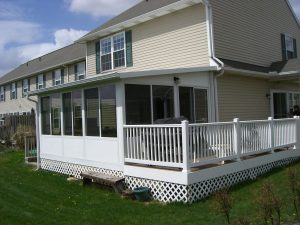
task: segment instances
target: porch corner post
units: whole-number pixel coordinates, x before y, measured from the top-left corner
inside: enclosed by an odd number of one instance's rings
[[[189,139],[189,122],[185,120],[184,122],[183,120],[181,124],[182,128],[182,151],[183,157],[182,168],[183,168],[182,172],[190,172],[189,155],[190,157]]]
[[[296,127],[296,132],[295,137],[296,135],[296,140],[295,149],[299,149],[300,151],[300,116],[295,116],[294,119],[295,117]]]
[[[274,153],[275,144],[275,140],[274,125],[274,118],[272,117],[270,117],[268,118],[269,122],[270,135],[271,153]]]
[[[241,143],[241,129],[240,122],[239,118],[235,118],[233,121],[234,125],[234,151],[237,155],[237,161],[241,161],[241,153],[242,149],[240,148],[242,148]]]

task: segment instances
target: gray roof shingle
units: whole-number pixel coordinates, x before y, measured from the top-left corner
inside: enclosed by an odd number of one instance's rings
[[[0,84],[2,84],[17,80],[22,78],[42,72],[52,68],[58,67],[73,61],[79,60],[85,58],[86,53],[86,49],[84,44],[75,43],[47,54],[23,64],[1,77],[0,78]]]

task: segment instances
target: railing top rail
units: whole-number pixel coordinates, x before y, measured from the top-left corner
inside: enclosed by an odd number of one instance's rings
[[[123,125],[124,128],[177,128],[181,127],[181,124],[156,124],[158,125],[154,124],[156,125]]]
[[[274,122],[287,121],[293,121],[297,120],[294,118],[285,118],[283,119],[274,119]]]
[[[268,123],[271,121],[269,120],[253,120],[249,121],[241,121],[239,122],[243,124],[258,123]]]
[[[210,126],[225,125],[232,125],[235,123],[231,122],[215,122],[213,123],[197,123],[189,124],[189,126]]]

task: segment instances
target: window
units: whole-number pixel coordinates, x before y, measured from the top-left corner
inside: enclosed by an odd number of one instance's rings
[[[53,74],[53,78],[54,78],[53,82],[53,86],[55,86],[59,85],[63,83],[62,80],[62,70],[60,69],[58,69],[54,71]]]
[[[73,130],[74,136],[82,136],[83,132],[82,131],[82,96],[81,91],[76,91],[72,92],[73,113]]]
[[[72,135],[72,100],[71,93],[64,93],[63,96],[63,115],[64,131],[64,135]]]
[[[291,36],[286,34],[282,34],[281,36],[282,42],[282,47],[283,61],[289,60],[290,59],[297,58],[297,43],[296,39],[295,39]]]
[[[179,87],[179,93],[180,111],[180,115],[188,119],[190,122],[195,123],[207,123],[208,121],[208,104],[207,91],[206,89],[202,89],[189,87]]]
[[[101,136],[104,137],[117,137],[116,113],[116,92],[114,84],[109,86],[105,86],[100,88],[100,96],[101,116]]]
[[[61,101],[60,94],[56,94],[51,97],[51,115],[52,131],[52,135],[61,135]]]
[[[173,118],[174,116],[174,88],[170,86],[154,86],[156,85],[152,86],[153,104],[153,118],[154,122],[159,119]]]
[[[102,71],[111,70],[112,68],[112,62],[111,49],[112,47],[111,42],[111,38],[106,38],[108,39],[101,40],[101,65]]]
[[[4,86],[0,86],[0,102],[4,102],[5,100],[5,90]]]
[[[86,122],[86,135],[89,136],[98,136],[100,135],[99,124],[99,97],[98,88],[94,88],[94,89],[85,90],[85,102]]]
[[[75,72],[76,80],[81,80],[85,78],[86,69],[85,62],[82,62],[75,65]]]
[[[16,82],[15,82],[11,84],[11,99],[17,99],[17,93],[16,86]]]
[[[41,74],[37,76],[37,88],[36,86],[37,90],[39,90],[45,88],[45,76],[42,74]]]
[[[135,124],[151,124],[151,92],[150,85],[142,85],[126,84],[125,86],[126,118],[126,122],[128,125]]]
[[[100,52],[101,58],[100,56],[101,64],[101,70],[104,71],[111,70],[111,69],[125,66],[125,33],[120,33],[108,38],[106,38],[100,41]]]
[[[115,69],[116,68],[121,67],[125,65],[125,42],[124,33],[120,33],[122,34],[118,34],[114,36],[113,37],[113,41],[114,47],[113,46],[114,53],[113,51],[114,64],[113,64]]]
[[[50,124],[50,97],[45,97],[41,98],[41,111],[42,129],[42,134],[44,135],[48,135],[52,134],[50,132],[51,129]]]
[[[24,79],[22,83],[23,89],[23,97],[25,97],[30,90],[30,86],[29,81],[30,83],[29,79]]]

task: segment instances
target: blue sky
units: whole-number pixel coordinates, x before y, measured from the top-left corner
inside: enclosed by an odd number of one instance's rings
[[[34,58],[70,44],[90,30],[97,27],[112,17],[140,1],[141,0],[0,0],[0,28],[1,32],[0,37],[0,76],[4,74],[22,63]],[[298,16],[300,17],[300,0],[290,0]]]

